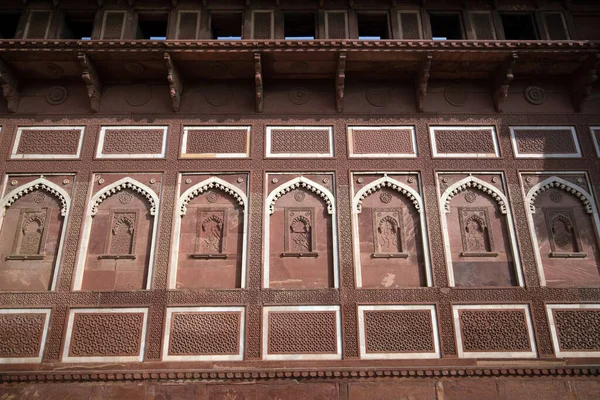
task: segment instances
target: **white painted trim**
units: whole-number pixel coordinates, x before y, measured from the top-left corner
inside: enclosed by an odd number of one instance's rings
[[[338,40],[343,40],[343,39],[333,39],[329,38],[329,23],[328,19],[330,14],[344,14],[345,22],[345,37],[344,39],[348,39],[349,37],[348,14],[346,10],[326,10],[325,12],[325,16],[324,20],[325,24],[325,39]]]
[[[19,127],[17,130],[14,142],[10,156],[10,159],[79,159],[81,156],[85,126],[37,126],[35,127]],[[66,130],[80,131],[80,134],[78,146],[76,154],[19,154],[18,151],[23,131],[63,131]]]
[[[73,308],[69,310],[66,334],[63,347],[62,362],[79,362],[83,363],[88,362],[103,362],[107,363],[116,362],[142,362],[144,359],[148,318],[148,308]],[[111,313],[118,314],[139,313],[143,313],[142,329],[140,341],[140,353],[135,356],[100,356],[78,357],[72,357],[68,356],[71,343],[75,314],[84,314],[102,314]]]
[[[168,126],[103,126],[100,131],[95,157],[98,159],[151,159],[164,158],[166,154],[166,147],[168,130]],[[163,137],[161,145],[161,153],[134,153],[130,154],[112,153],[103,153],[104,144],[106,132],[113,130],[146,130],[148,131],[163,130]]]
[[[271,21],[270,26],[271,30],[270,34],[270,38],[266,40],[272,40],[274,37],[275,26],[274,21],[274,12],[271,10],[254,10],[253,12],[252,10],[251,21],[251,39],[258,40],[264,40],[266,39],[255,39],[254,37],[255,19],[255,14],[260,13],[269,13],[270,15]]]
[[[458,354],[459,358],[477,358],[481,359],[492,358],[537,358],[536,344],[529,306],[526,304],[480,304],[478,305],[452,305],[453,320],[456,337]],[[520,310],[524,311],[531,347],[531,351],[523,352],[518,351],[514,352],[509,351],[503,352],[487,352],[483,351],[477,352],[465,352],[463,349],[463,341],[460,323],[459,310]]]
[[[194,185],[186,190],[179,198],[176,205],[172,244],[171,259],[169,270],[169,276],[168,289],[176,289],[178,266],[180,236],[181,232],[181,221],[185,214],[187,204],[205,190],[205,188],[214,188],[222,191],[235,198],[243,207],[243,232],[241,276],[240,286],[243,290],[246,286],[247,265],[248,227],[249,212],[247,196],[238,188],[226,181],[214,176],[211,176],[206,179]],[[180,190],[181,180],[183,176],[190,176],[185,174],[180,174],[179,181],[178,190]],[[247,190],[249,189],[248,184],[249,180],[246,179]]]
[[[159,216],[160,202],[158,195],[152,189],[138,181],[130,177],[123,178],[101,189],[93,195],[92,194],[95,185],[93,177],[90,183],[91,191],[81,237],[74,277],[73,282],[73,291],[81,290],[87,255],[93,219],[96,209],[106,198],[119,191],[125,186],[131,186],[132,190],[145,193],[140,193],[148,199],[149,205],[149,212],[153,219],[151,244],[148,269],[146,283],[146,290],[152,289],[152,284],[154,263]]]
[[[7,209],[20,197],[30,191],[38,189],[42,189],[49,193],[60,200],[63,206],[61,213],[63,220],[58,246],[55,263],[53,267],[53,271],[50,289],[52,291],[56,290],[58,275],[62,259],[63,248],[68,227],[68,220],[70,213],[71,199],[68,193],[62,188],[56,184],[42,177],[24,184],[14,189],[4,196],[0,202],[0,229],[1,229]],[[67,175],[74,176],[69,174],[64,174]],[[5,183],[6,186],[6,178]]]
[[[266,135],[265,144],[266,158],[330,158],[334,156],[333,126],[266,126]],[[273,130],[292,130],[301,132],[304,131],[323,131],[327,132],[329,144],[329,152],[325,153],[272,153],[272,146],[271,139]]]
[[[361,359],[375,360],[384,359],[382,360],[403,359],[437,359],[441,357],[438,327],[435,305],[358,305],[358,323],[359,345],[359,353]],[[432,332],[434,347],[434,352],[427,352],[421,353],[417,352],[395,353],[370,353],[366,352],[365,311],[404,311],[406,310],[418,310],[429,311],[431,315]]]
[[[448,276],[448,283],[450,287],[454,287],[455,283],[453,270],[452,255],[448,230],[447,214],[450,213],[450,202],[452,197],[468,188],[475,189],[489,194],[496,200],[499,205],[501,213],[506,215],[506,221],[516,276],[519,287],[524,287],[524,278],[517,243],[513,219],[508,200],[500,190],[489,183],[482,180],[474,176],[470,175],[450,185],[440,196],[440,216]],[[438,188],[440,175],[444,175],[442,172],[436,174]],[[500,172],[496,174],[502,175],[502,182],[504,188],[504,175]]]
[[[167,307],[166,311],[165,332],[162,349],[162,361],[240,361],[244,359],[245,307],[238,307],[224,306],[222,307]],[[200,313],[204,314],[213,313],[223,313],[226,312],[240,312],[239,340],[238,345],[239,352],[235,354],[193,355],[168,355],[170,339],[172,320],[173,313]]]
[[[593,142],[597,157],[600,157],[600,143],[599,145],[598,140],[596,137],[595,131],[597,131],[600,135],[600,126],[591,126],[589,127]]]
[[[582,156],[581,149],[578,140],[575,128],[574,126],[510,126],[510,136],[515,158],[532,159],[561,158],[581,158]],[[571,133],[573,142],[576,149],[576,153],[554,153],[550,154],[544,153],[531,153],[521,154],[518,150],[518,146],[515,134],[515,130],[546,130],[553,131],[560,130],[569,130]]]
[[[269,193],[264,204],[265,204],[263,219],[263,288],[266,289],[270,287],[270,217],[274,210],[275,202],[285,193],[297,187],[303,187],[311,190],[324,199],[328,212],[331,216],[332,224],[332,244],[333,266],[334,288],[339,288],[338,234],[337,216],[334,196],[328,189],[317,183],[303,176],[299,176],[288,181],[282,184]],[[269,174],[267,173],[265,177],[268,187]]]
[[[495,126],[429,126],[430,133],[430,137],[432,152],[432,156],[435,158],[496,158],[500,157],[499,146]],[[437,151],[436,132],[442,130],[465,131],[471,131],[490,130],[491,138],[494,148],[494,153],[441,153]]]
[[[183,128],[183,133],[181,145],[180,156],[183,158],[248,158],[250,155],[250,144],[251,126],[187,126]],[[187,150],[188,135],[190,130],[193,131],[220,130],[237,130],[246,132],[246,153],[188,153]]]
[[[411,187],[395,179],[388,176],[387,174],[394,174],[394,172],[385,172],[384,176],[366,185],[357,192],[354,197],[352,203],[353,243],[355,266],[355,279],[357,287],[362,287],[362,273],[360,257],[360,234],[358,226],[358,215],[362,210],[362,199],[385,186],[390,187],[412,200],[415,207],[419,214],[419,222],[423,247],[426,277],[428,287],[433,286],[433,282],[432,269],[430,260],[429,247],[425,211],[421,195]],[[354,177],[366,174],[364,173],[357,174],[353,173],[352,180],[354,183]]]
[[[177,13],[177,17],[176,28],[175,32],[176,36],[175,39],[179,40],[180,26],[181,14],[185,13],[192,14],[197,14],[195,39],[198,39],[200,28],[200,23],[201,11],[197,10],[179,10]],[[189,39],[180,39],[183,40],[191,40]]]
[[[51,309],[41,308],[31,309],[23,308],[21,309],[0,309],[0,314],[44,314],[45,318],[41,340],[39,354],[35,357],[6,357],[0,358],[0,364],[26,364],[41,363],[43,356],[47,338],[51,313]]]
[[[125,10],[105,10],[103,16],[102,26],[101,29],[100,40],[122,40],[124,35],[126,24],[126,17],[127,11]],[[120,38],[118,39],[113,38],[107,39],[104,38],[107,17],[109,13],[117,14],[122,12],[123,16],[121,32]]]
[[[564,309],[597,310],[600,314],[600,304],[587,304],[546,304],[546,309],[554,351],[557,358],[575,358],[596,357],[600,357],[600,351],[561,351],[558,338],[558,334],[554,317],[553,310]]]
[[[416,136],[416,131],[414,126],[348,126],[347,130],[348,144],[348,157],[351,158],[416,158],[418,154]],[[386,130],[407,130],[407,129],[411,131],[411,142],[413,153],[354,153],[354,130],[369,130],[373,131]]]
[[[342,360],[341,344],[342,342],[341,325],[341,309],[339,305],[319,305],[317,306],[309,305],[303,306],[267,306],[263,307],[262,330],[262,360]],[[335,311],[336,317],[336,333],[337,341],[335,354],[318,354],[313,353],[295,354],[268,354],[268,348],[269,326],[269,316],[270,312],[286,312],[290,313],[307,312],[312,312],[314,311]]]

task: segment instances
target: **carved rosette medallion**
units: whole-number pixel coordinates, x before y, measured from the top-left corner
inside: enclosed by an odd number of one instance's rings
[[[372,105],[376,107],[383,107],[389,105],[391,101],[392,97],[392,93],[390,87],[370,87],[367,89],[366,96],[367,101]]]
[[[218,193],[214,191],[210,191],[207,195],[207,200],[211,203],[213,203],[217,201],[219,197],[219,195]]]
[[[224,84],[215,84],[207,89],[205,96],[207,102],[212,105],[218,107],[224,106],[230,103],[232,96],[232,90],[228,85]]]
[[[125,99],[128,104],[132,106],[137,107],[142,106],[146,104],[151,100],[152,96],[152,90],[150,86],[146,84],[134,84],[129,87],[125,92]]]
[[[303,201],[305,197],[305,193],[301,191],[297,191],[294,195],[294,199],[298,202],[302,202]]]
[[[384,191],[380,194],[380,200],[381,202],[386,204],[390,202],[392,198],[392,194],[390,192]]]
[[[63,103],[67,100],[68,96],[68,91],[66,87],[62,86],[53,86],[48,92],[46,96],[46,100],[48,104],[53,105],[59,105]]]
[[[129,204],[133,198],[133,194],[131,192],[127,191],[122,191],[119,195],[119,202],[123,204]]]
[[[141,64],[137,63],[129,62],[125,64],[125,68],[130,74],[137,75],[141,75],[144,71],[145,69]]]
[[[34,198],[34,202],[38,204],[39,204],[43,203],[46,199],[46,195],[43,192],[39,191],[38,191],[35,196]]]
[[[536,105],[542,105],[546,100],[545,90],[540,87],[536,86],[530,86],[526,88],[524,95],[526,100],[531,104]]]
[[[476,200],[477,196],[477,194],[472,191],[467,191],[464,196],[466,202],[472,203]]]
[[[463,107],[469,102],[470,96],[469,92],[463,86],[459,85],[449,85],[445,88],[444,95],[447,102],[452,105],[456,107]]]
[[[561,202],[562,198],[562,194],[558,191],[553,191],[549,196],[552,202],[557,203]]]
[[[289,99],[293,104],[300,105],[306,104],[310,99],[310,92],[306,88],[300,87],[296,87],[298,88],[291,89],[288,94]]]

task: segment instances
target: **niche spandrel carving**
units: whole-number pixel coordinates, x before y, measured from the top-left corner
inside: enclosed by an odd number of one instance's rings
[[[43,260],[45,255],[44,250],[47,234],[50,213],[46,207],[39,209],[23,209],[20,214],[18,226],[19,230],[17,233],[13,247],[13,253],[5,258],[8,260]]]
[[[284,245],[285,251],[280,255],[283,257],[318,257],[318,252],[316,252],[314,210],[311,208],[285,208],[285,236]]]
[[[374,258],[408,258],[409,254],[404,251],[405,243],[403,218],[404,212],[402,208],[394,209],[381,209],[377,208],[373,210],[373,237],[374,251],[371,256]]]
[[[105,253],[99,256],[100,259],[136,259],[135,249],[136,241],[138,217],[138,212],[130,210],[113,210],[110,214],[111,227],[108,233],[107,243]]]
[[[493,236],[490,225],[489,211],[485,208],[472,208],[458,207],[463,250],[460,254],[461,257],[495,257],[499,255],[494,250]]]
[[[225,209],[203,209],[199,208],[197,211],[197,220],[196,253],[190,255],[190,258],[199,259],[226,259],[227,255],[223,250],[227,248],[226,244],[227,230],[227,214]]]
[[[562,209],[544,208],[544,215],[548,231],[548,236],[551,248],[551,252],[548,257],[555,258],[585,258],[588,253],[583,252],[578,230],[572,210],[568,209]]]

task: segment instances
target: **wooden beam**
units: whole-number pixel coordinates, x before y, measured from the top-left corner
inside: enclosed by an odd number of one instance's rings
[[[417,78],[416,86],[416,90],[417,112],[424,112],[424,104],[427,93],[428,80],[430,76],[430,71],[433,55],[432,57],[432,53],[427,53],[422,63],[421,69]]]
[[[259,114],[263,111],[264,101],[263,78],[262,73],[262,69],[261,54],[257,52],[254,55],[254,63],[255,71],[254,75],[255,79],[255,94],[256,110]]]
[[[495,109],[497,113],[503,112],[503,101],[507,98],[510,84],[514,78],[514,68],[518,59],[518,54],[512,53],[494,75],[493,88],[493,100]]]
[[[337,112],[342,112],[344,105],[345,80],[346,62],[346,52],[340,52],[338,56],[337,67],[335,79],[336,108]]]
[[[167,80],[169,84],[170,90],[170,96],[172,101],[173,111],[178,112],[180,108],[181,97],[183,93],[183,80],[180,74],[169,53],[165,53],[164,58],[168,69]]]
[[[590,97],[593,83],[598,80],[598,70],[600,67],[600,53],[595,53],[588,58],[577,70],[573,75],[571,82],[571,98],[576,112],[581,112],[584,105]]]
[[[92,112],[98,112],[100,105],[102,94],[102,85],[98,74],[90,58],[84,53],[79,53],[78,58],[83,69],[82,74],[82,78],[86,85],[88,96],[90,100],[90,107]]]
[[[7,102],[7,107],[9,112],[13,113],[17,111],[20,99],[20,82],[18,78],[11,69],[4,61],[0,60],[0,84],[2,88],[2,92]]]

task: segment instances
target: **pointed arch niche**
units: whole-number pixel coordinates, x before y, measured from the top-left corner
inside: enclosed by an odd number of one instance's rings
[[[263,233],[263,287],[277,289],[294,289],[339,288],[339,281],[337,223],[335,199],[332,190],[334,186],[334,174],[292,174],[274,173],[265,175],[268,194],[265,201]]]
[[[529,186],[524,191],[529,226],[541,285],[557,287],[580,286],[600,286],[599,219],[593,196],[584,188],[589,187],[586,174],[580,173],[561,176],[536,173],[524,173],[521,180]]]
[[[94,175],[91,185],[93,189],[86,211],[73,286],[73,290],[90,290],[101,291],[150,289],[157,231],[159,202],[161,174],[136,174],[130,177],[123,174]]]
[[[504,187],[504,176],[500,173],[481,174],[464,176],[457,173],[438,173],[438,179],[442,192],[440,200],[441,210],[441,221],[448,275],[449,285],[462,287],[511,286],[524,286],[521,266],[513,222],[509,203],[503,191],[496,186]]]
[[[392,288],[432,286],[432,277],[424,208],[420,191],[420,182],[418,174],[401,174],[389,172],[383,175],[379,174],[357,173],[353,174],[353,185],[357,190],[352,203],[353,229],[353,244],[357,287],[382,288]]]
[[[47,177],[15,176],[6,176],[7,181],[11,182],[6,194],[0,202],[0,291],[46,291],[55,289],[60,264],[71,200],[69,192],[72,188],[73,175],[60,176],[56,175]]]
[[[213,176],[202,174],[186,174],[180,176],[180,196],[177,203],[169,277],[169,289],[221,289],[244,288],[246,280],[248,203],[247,194],[248,174],[232,174]]]

